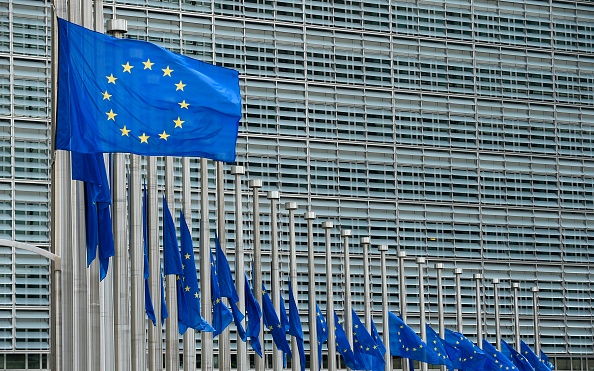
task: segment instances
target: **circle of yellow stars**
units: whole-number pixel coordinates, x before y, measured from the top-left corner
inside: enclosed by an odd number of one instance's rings
[[[103,92],[101,92],[103,100],[111,101],[112,94],[109,93],[109,84],[116,84],[119,78],[114,76],[112,72],[109,76],[105,76],[108,88]],[[122,72],[122,77],[127,73],[132,74],[134,66],[128,61],[126,63],[121,65],[123,69]],[[178,128],[182,129],[185,121],[181,119],[181,116],[177,116],[177,118],[171,121],[174,123],[173,130]],[[148,70],[152,71],[155,64],[150,58],[143,62],[143,70]],[[162,77],[168,77],[173,78],[172,73],[175,71],[168,65],[162,69],[163,73]],[[132,131],[125,125],[119,128],[122,136],[130,137]],[[137,135],[141,144],[144,143],[148,145],[150,136],[143,132],[142,135]],[[117,113],[110,109],[109,112],[105,112],[108,121],[112,120],[117,123],[116,119]],[[187,85],[181,80],[178,81],[180,82],[172,84],[176,87],[176,91],[184,91],[184,89]],[[167,141],[167,140],[171,135],[165,129],[162,133],[158,134],[159,139]],[[187,109],[191,105],[184,99],[176,104],[180,105],[180,109]],[[198,297],[198,293],[195,293],[196,297]]]

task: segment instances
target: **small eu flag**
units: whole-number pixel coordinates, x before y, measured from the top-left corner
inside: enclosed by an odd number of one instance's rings
[[[518,369],[518,371],[536,371],[533,367],[525,357],[519,352],[506,342],[503,340],[501,340],[501,351]]]
[[[274,341],[278,349],[287,355],[292,358],[292,355],[290,347],[286,339],[286,334],[274,309],[273,304],[263,284],[262,283],[263,295],[262,293],[263,311],[263,318],[264,324],[268,329],[271,333]]]
[[[168,51],[154,44],[142,41],[116,38],[89,30],[59,18],[59,55],[56,148],[81,153],[103,153],[122,152],[142,155],[187,156],[203,157],[225,162],[233,162],[241,112],[241,102],[238,73],[233,70],[212,65]]]
[[[296,339],[299,355],[301,370],[305,371],[306,361],[304,347],[304,336],[301,322],[298,310],[297,303],[292,288],[290,279],[289,282],[289,334],[295,337]]]
[[[437,353],[427,347],[427,346],[414,331],[397,316],[391,312],[389,314],[390,353],[394,356],[398,356],[431,364],[440,364],[440,358]]]
[[[483,370],[488,362],[488,359],[485,353],[481,349],[459,332],[453,331],[446,328],[445,331],[445,338],[446,348],[452,364],[455,369],[467,371]],[[447,344],[456,351],[449,351]]]
[[[149,319],[156,325],[156,316],[154,310],[154,308],[150,294],[150,289],[148,280],[150,276],[150,272],[148,256],[148,226],[147,213],[148,205],[147,201],[148,197],[147,194],[146,183],[144,183],[143,188],[143,202],[142,206],[143,228],[143,239],[144,261],[144,267],[143,274],[144,272],[145,304],[145,310]]]
[[[522,354],[528,361],[536,371],[551,371],[552,369],[545,364],[541,360],[524,341],[521,341],[521,348],[520,350]]]
[[[434,351],[440,358],[440,364],[446,365],[450,370],[453,366],[451,362],[442,340],[432,327],[428,324],[426,324],[426,335],[427,343],[428,347]]]
[[[361,370],[364,366],[358,362],[352,349],[348,339],[346,335],[345,331],[340,323],[336,312],[334,312],[335,328],[336,349],[341,355],[344,361],[346,366],[352,370]]]
[[[249,283],[249,280],[246,273],[244,280],[245,284],[244,288],[247,323],[246,335],[249,339],[252,347],[256,354],[258,354],[262,359],[262,350],[259,338],[260,328],[260,320],[262,317],[261,309],[253,293]]]
[[[555,368],[554,364],[550,361],[548,357],[542,349],[540,351],[540,358],[543,364],[544,364],[551,370],[555,370]]]
[[[384,353],[385,355],[386,349],[382,339],[380,336],[373,320],[373,318],[371,318],[371,335],[373,339],[378,346],[378,348],[383,357]]]
[[[215,337],[226,329],[230,324],[233,319],[232,313],[221,299],[221,297],[217,271],[216,266],[212,252],[209,247],[211,266],[211,292],[213,309],[213,314],[212,325],[214,329],[213,337]]]
[[[322,344],[327,341],[329,334],[327,323],[324,317],[318,304],[316,302],[316,309],[317,327],[316,325],[318,344],[318,359],[321,370],[322,362]]]
[[[381,371],[385,369],[385,361],[383,357],[383,354],[373,337],[369,333],[360,319],[354,310],[352,310],[353,334],[353,346],[354,352],[366,370]]]
[[[183,272],[179,247],[176,232],[175,224],[164,195],[163,198],[163,246],[164,268],[164,275],[183,275]]]
[[[485,364],[485,371],[517,371],[516,366],[504,355],[500,352],[491,344],[487,340],[483,339],[483,350],[489,359],[491,361]]]

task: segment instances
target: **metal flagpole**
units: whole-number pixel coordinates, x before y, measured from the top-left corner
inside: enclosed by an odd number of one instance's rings
[[[521,349],[520,337],[520,333],[519,310],[519,299],[518,297],[519,283],[515,282],[512,283],[513,295],[514,317],[515,337],[515,341],[516,349]]]
[[[463,321],[462,313],[461,290],[461,275],[464,271],[460,268],[455,268],[455,282],[456,304],[457,331],[460,333],[463,333]]]
[[[166,321],[165,333],[166,337],[165,364],[167,371],[179,371],[179,337],[178,326],[177,303],[177,281],[178,277],[175,275],[166,275],[166,302],[169,315]],[[165,158],[165,190],[168,207],[175,222],[174,182],[174,178],[173,157],[169,156]],[[175,247],[179,250],[179,245]]]
[[[386,254],[389,246],[384,244],[379,246],[380,255],[381,263],[381,278],[382,300],[382,326],[384,347],[387,349],[384,355],[385,365],[385,371],[392,371],[392,359],[390,350],[389,327],[389,312],[388,303],[387,280]]]
[[[114,322],[115,368],[118,371],[130,370],[131,366],[130,316],[130,296],[128,239],[126,192],[126,181],[125,177],[126,155],[119,153],[112,155],[112,196],[113,226],[115,249],[115,255],[113,260],[114,306]],[[127,31],[127,21],[123,19],[109,19],[106,25],[107,33],[115,37],[121,38]]]
[[[426,334],[426,327],[425,308],[424,285],[424,280],[423,267],[426,263],[426,259],[423,257],[416,257],[416,263],[418,264],[419,280],[419,294],[420,316],[420,331],[421,339],[425,342],[427,341]],[[421,367],[421,371],[427,371],[427,362],[419,362]]]
[[[258,179],[249,180],[249,186],[253,192],[253,240],[254,245],[253,249],[254,259],[253,273],[254,287],[254,294],[261,308],[262,308],[262,274],[261,251],[260,231],[259,198],[259,189],[262,185],[262,181]],[[265,347],[263,325],[262,317],[260,320],[260,331],[259,338],[262,345],[263,358],[255,356],[255,371],[264,371],[265,365]]]
[[[436,263],[435,266],[437,278],[437,284],[438,318],[438,329],[440,338],[445,339],[444,311],[443,298],[442,273],[444,267],[443,263]],[[442,371],[446,371],[445,365],[441,365],[440,368]]]
[[[501,351],[501,332],[500,327],[499,304],[499,279],[497,278],[492,279],[494,294],[494,306],[495,326],[496,342],[496,346],[497,350]]]
[[[404,267],[404,260],[406,257],[406,251],[398,251],[397,255],[399,259],[399,271],[398,269],[399,276],[400,298],[400,312],[402,320],[406,323],[407,319],[406,302],[406,287]],[[409,366],[408,359],[402,357],[402,371],[409,371]]]
[[[271,232],[271,253],[272,257],[271,266],[271,285],[273,306],[277,316],[280,314],[280,295],[279,272],[278,240],[277,223],[277,206],[280,196],[278,191],[269,191],[266,196],[270,201],[271,212],[270,216]],[[281,353],[274,342],[273,351],[273,370],[277,371],[283,368],[283,358]],[[284,307],[282,310],[286,310]]]
[[[346,229],[341,231],[341,235],[343,238],[343,244],[345,283],[344,282],[345,292],[345,301],[344,305],[345,315],[345,321],[344,325],[346,332],[347,338],[350,344],[353,344],[352,314],[351,292],[350,269],[350,259],[349,242],[349,238],[352,234],[352,230]]]
[[[540,326],[539,322],[538,303],[538,293],[539,289],[536,285],[531,288],[533,295],[533,304],[534,334],[535,352],[540,358]]]
[[[370,281],[371,281],[369,265],[369,253],[370,237],[361,237],[360,242],[363,248],[363,252],[364,286],[364,321],[366,327],[370,332],[371,326],[371,310]]]
[[[239,298],[238,307],[241,312],[245,314],[245,306],[244,273],[244,257],[243,224],[242,192],[241,181],[241,177],[245,172],[243,166],[232,166],[231,171],[235,178],[235,226],[236,230],[235,247],[235,278],[236,290]],[[237,371],[247,371],[248,368],[246,343],[241,340],[238,333],[236,341],[237,347]]]
[[[227,255],[226,244],[225,221],[225,206],[224,183],[224,164],[218,160],[216,163],[216,195],[217,217],[217,228],[220,246],[224,254]],[[224,371],[231,371],[230,340],[230,325],[226,329],[219,334],[219,356],[218,360],[219,366],[219,370]],[[227,298],[223,298],[223,302],[226,306],[228,302]]]
[[[332,264],[331,237],[330,229],[334,227],[332,222],[327,221],[322,223],[322,226],[325,230],[326,254],[326,290],[327,294],[326,319],[328,331],[329,331],[327,343],[328,351],[328,361],[327,368],[329,371],[336,370],[336,356],[335,333],[334,308],[333,297],[333,287]]]
[[[190,175],[190,158],[186,157],[182,157],[182,195],[183,193],[182,209],[187,225],[190,231],[192,230],[192,195]],[[192,371],[196,370],[196,337],[194,329],[188,327],[183,336],[183,367],[184,371]]]
[[[290,257],[289,274],[291,284],[289,288],[295,297],[295,300],[298,301],[297,292],[297,270],[296,253],[295,230],[295,211],[298,205],[294,202],[286,202],[285,207],[289,214],[289,253]],[[291,367],[292,371],[297,371],[301,369],[300,364],[301,360],[298,355],[299,353],[297,346],[297,339],[293,336],[291,338],[291,349],[293,356],[291,362]]]
[[[481,281],[483,277],[482,274],[474,274],[475,283],[476,291],[476,316],[477,336],[477,340],[476,344],[477,344],[479,348],[483,349],[483,344],[482,340],[483,336],[482,325],[481,301],[480,289]]]
[[[207,159],[201,157],[200,162],[201,205],[200,249],[200,274],[201,306],[201,313],[203,317],[208,323],[212,323],[212,309],[211,282],[210,278],[211,274],[210,253],[209,207],[208,196],[208,164]],[[207,370],[209,371],[213,369],[213,334],[210,332],[201,331],[201,370]]]
[[[150,155],[147,159],[148,163],[147,176],[147,199],[148,208],[147,212],[148,234],[148,248],[150,272],[149,282],[151,298],[152,298],[156,322],[155,326],[148,325],[148,370],[163,370],[163,355],[161,314],[162,310],[161,304],[162,276],[158,229],[159,231],[158,194],[158,183],[157,158]]]
[[[314,212],[308,211],[303,215],[307,222],[308,259],[308,301],[309,336],[310,358],[310,371],[315,371],[319,370],[323,360],[318,359],[318,354],[317,349],[318,345],[317,332],[317,318],[315,284],[315,261],[313,237],[313,221],[316,216]]]

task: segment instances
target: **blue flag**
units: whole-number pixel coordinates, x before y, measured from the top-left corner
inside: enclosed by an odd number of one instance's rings
[[[483,370],[488,359],[485,353],[477,346],[460,333],[445,328],[445,336],[446,350],[448,353],[451,361],[454,368],[463,371],[470,371]],[[456,350],[453,355],[448,349],[448,345]]]
[[[286,339],[286,334],[275,311],[271,300],[263,284],[262,283],[263,295],[263,316],[264,324],[271,333],[274,341],[278,349],[292,358],[292,354],[288,343]]]
[[[159,276],[160,274],[161,290],[161,321],[162,325],[163,325],[165,321],[169,314],[168,315],[168,310],[165,298],[165,288],[163,276],[162,272],[160,267]]]
[[[323,343],[327,341],[329,333],[326,321],[317,303],[316,304],[316,310],[317,324],[316,328],[318,343],[318,357],[320,369],[322,365],[322,347]]]
[[[289,334],[295,337],[296,339],[299,355],[301,370],[305,371],[306,360],[305,356],[304,345],[304,336],[302,328],[301,320],[299,314],[296,300],[292,289],[291,282],[289,279]]]
[[[551,369],[544,363],[541,360],[524,341],[521,341],[521,348],[520,350],[522,354],[536,371],[551,371]]]
[[[434,351],[440,358],[440,364],[446,365],[449,369],[453,367],[448,354],[442,342],[442,340],[429,324],[426,324],[426,333],[427,343],[428,347]]]
[[[180,210],[180,233],[183,276],[177,281],[178,285],[178,326],[180,334],[184,334],[188,327],[200,331],[213,332],[214,330],[201,315],[200,310],[201,305],[197,274],[191,234],[185,219],[184,215]]]
[[[164,195],[163,198],[163,245],[164,267],[164,275],[183,275],[181,260],[175,225]]]
[[[148,318],[156,325],[156,316],[154,310],[154,308],[150,294],[150,289],[148,280],[150,276],[150,272],[148,256],[148,224],[147,215],[148,203],[147,196],[146,183],[144,183],[143,188],[143,203],[142,207],[143,227],[143,238],[144,260],[144,270],[145,302],[145,310]]]
[[[72,179],[83,181],[85,190],[85,218],[87,253],[87,264],[90,265],[97,255],[99,249],[100,280],[104,279],[107,273],[109,265],[109,258],[115,255],[115,253],[110,206],[111,204],[111,195],[104,160],[102,154],[84,154],[73,152],[71,157],[72,163]]]
[[[371,335],[373,339],[378,346],[378,348],[383,357],[384,353],[385,355],[386,349],[382,339],[379,334],[377,329],[374,323],[373,318],[371,318]]]
[[[364,366],[358,362],[352,349],[348,339],[336,313],[334,311],[335,327],[336,349],[340,355],[341,355],[346,366],[352,370],[362,370]]]
[[[542,362],[546,366],[551,370],[555,370],[555,366],[554,365],[549,359],[542,349],[540,351],[540,358]]]
[[[233,315],[229,309],[221,299],[220,290],[218,279],[218,274],[212,252],[209,248],[210,253],[211,267],[211,291],[213,307],[213,321],[212,325],[214,329],[213,337],[215,337],[226,329],[230,324],[233,319]]]
[[[89,30],[59,18],[59,51],[56,149],[60,149],[83,153],[97,153],[122,152],[153,156],[188,156],[201,157],[226,162],[234,162],[239,120],[241,116],[241,102],[238,71],[212,65],[168,51],[154,44],[142,41],[116,38]]]
[[[247,320],[247,328],[246,335],[249,340],[253,350],[262,358],[262,351],[261,344],[259,340],[259,336],[261,323],[260,320],[262,316],[261,309],[253,293],[249,283],[249,280],[246,273],[245,278],[244,294],[245,294],[245,304]]]
[[[536,371],[533,367],[525,357],[519,352],[506,342],[503,340],[501,340],[501,353],[509,359],[516,366],[519,371]]]
[[[237,305],[239,298],[234,283],[229,263],[220,245],[218,237],[215,230],[216,258],[216,268],[219,281],[220,295],[229,299],[233,320],[237,328],[238,334],[241,340],[245,342],[246,340],[246,335],[242,323],[244,316]]]
[[[487,340],[483,339],[483,351],[491,361],[485,364],[485,371],[515,371],[517,370],[514,364],[491,344]]]
[[[365,370],[378,371],[383,371],[385,368],[385,361],[382,355],[386,352],[384,347],[384,353],[381,352],[380,348],[367,330],[354,310],[352,310],[353,332],[353,347],[355,355],[361,365],[363,365]]]
[[[279,291],[280,303],[280,321],[282,328],[286,331],[284,332],[288,332],[290,327],[289,320],[287,316],[286,309],[286,305],[284,299],[282,295],[282,291]]]
[[[397,316],[391,312],[389,314],[390,352],[392,356],[398,356],[431,364],[440,364],[441,360],[437,353],[427,347],[426,343],[424,343],[416,333]]]

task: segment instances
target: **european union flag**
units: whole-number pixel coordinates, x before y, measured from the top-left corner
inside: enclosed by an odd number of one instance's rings
[[[148,257],[148,226],[147,213],[148,205],[146,183],[144,183],[143,188],[143,195],[142,214],[143,220],[143,239],[144,261],[144,270],[145,302],[145,310],[149,319],[156,325],[156,316],[154,310],[154,308],[150,294],[150,289],[148,280],[150,276],[149,262]]]
[[[175,225],[164,195],[163,198],[163,245],[164,267],[164,275],[182,275],[183,273],[180,254],[176,232]]]
[[[541,360],[549,369],[554,370],[555,368],[554,364],[550,361],[548,357],[541,348],[540,353],[540,358]]]
[[[289,320],[287,316],[286,309],[286,305],[284,299],[282,295],[282,291],[279,291],[280,303],[280,321],[282,328],[286,331],[284,332],[288,332],[290,327]]]
[[[446,365],[448,368],[452,368],[452,364],[450,360],[447,352],[443,344],[442,345],[442,340],[429,324],[426,324],[426,331],[427,343],[428,347],[434,351],[440,358],[440,364]]]
[[[468,371],[483,370],[488,360],[488,358],[482,350],[462,334],[458,332],[453,331],[446,328],[445,331],[445,337],[444,341],[456,350],[457,354],[457,357],[448,350],[446,344],[446,350],[448,353],[453,366],[453,368],[463,371]]]
[[[342,357],[344,361],[346,366],[352,370],[361,370],[364,366],[358,362],[352,349],[348,339],[346,335],[345,331],[340,323],[336,312],[334,312],[335,324],[335,329],[336,349]]]
[[[375,324],[374,323],[373,318],[371,318],[371,335],[373,339],[378,346],[378,348],[383,357],[384,353],[385,355],[386,349],[382,339],[379,334]]]
[[[551,369],[543,362],[541,360],[524,341],[521,341],[521,348],[520,350],[522,354],[536,371],[551,371]]]
[[[297,345],[299,353],[301,370],[305,371],[306,360],[305,356],[304,345],[304,336],[301,322],[295,297],[291,288],[291,282],[289,279],[289,334],[296,338]]]
[[[365,370],[378,371],[383,371],[385,367],[385,361],[383,357],[383,354],[373,338],[369,333],[354,310],[352,310],[353,332],[353,348],[356,357],[363,366]]]
[[[516,366],[519,371],[536,371],[533,367],[525,357],[519,352],[506,342],[503,340],[501,340],[501,353],[511,361]]]
[[[318,343],[318,357],[320,369],[322,365],[322,344],[328,340],[329,333],[326,320],[325,319],[318,304],[316,302],[316,310],[317,324],[316,328]]]
[[[200,298],[194,253],[191,234],[183,213],[180,210],[180,233],[182,262],[183,276],[178,281],[178,322],[180,334],[184,334],[188,327],[199,331],[214,332],[213,327],[201,316],[200,309]]]
[[[168,311],[165,298],[165,289],[163,275],[160,267],[159,276],[160,274],[161,292],[161,320],[162,326],[168,316]]]
[[[260,328],[260,320],[262,316],[261,308],[254,295],[250,286],[248,277],[246,273],[245,278],[244,294],[245,292],[245,304],[247,320],[247,328],[246,335],[249,339],[253,350],[262,358],[262,350],[259,338]]]
[[[89,30],[58,18],[59,34],[59,56],[56,148],[83,153],[127,152],[142,155],[187,156],[203,157],[226,162],[234,162],[238,123],[241,117],[241,102],[238,72],[209,64],[171,52],[154,44],[142,41],[116,38]]]
[[[263,308],[264,324],[268,329],[271,333],[275,344],[276,344],[277,348],[292,358],[292,354],[290,348],[286,339],[286,333],[283,328],[275,311],[271,300],[263,284],[262,283],[263,295]]]
[[[72,180],[79,180],[84,182],[85,196],[85,218],[87,253],[87,264],[90,265],[97,255],[97,249],[99,250],[100,280],[104,279],[107,273],[109,265],[109,258],[115,255],[111,214],[110,208],[111,202],[111,195],[107,178],[106,170],[102,154],[85,154],[73,152],[71,157],[72,163]]]
[[[390,352],[392,356],[398,356],[431,364],[440,364],[441,360],[437,353],[427,347],[426,343],[424,343],[416,333],[397,316],[389,311]]]
[[[246,335],[242,323],[244,316],[237,305],[239,299],[233,280],[229,263],[222,249],[217,235],[215,230],[216,260],[216,267],[218,276],[220,292],[221,297],[225,297],[229,299],[231,307],[232,316],[238,332],[238,335],[242,341],[246,342]]]
[[[491,344],[483,338],[483,350],[491,362],[484,365],[486,371],[492,370],[490,371],[513,371],[517,369],[514,364]]]
[[[232,313],[221,299],[217,270],[213,256],[212,251],[210,251],[211,269],[211,291],[213,307],[213,321],[212,325],[214,329],[213,337],[215,337],[227,328],[233,319]]]

